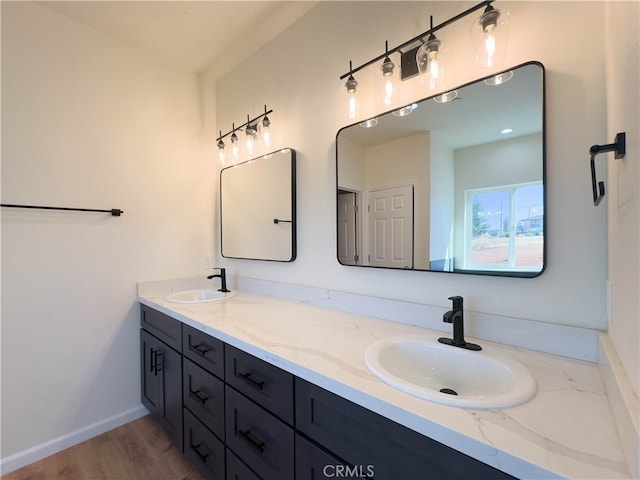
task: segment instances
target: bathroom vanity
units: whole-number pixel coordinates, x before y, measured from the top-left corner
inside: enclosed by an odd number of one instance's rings
[[[493,344],[524,363],[537,379],[539,392],[526,404],[502,410],[473,410],[441,405],[408,395],[379,381],[366,368],[363,357],[367,347],[381,338],[423,333],[425,329],[322,307],[243,292],[223,300],[193,304],[174,304],[165,299],[171,288],[141,290],[142,401],[165,426],[177,445],[210,478],[249,478],[280,479],[336,477],[338,472],[364,478],[495,478],[629,478],[597,366],[590,363]],[[164,394],[149,395],[149,390],[156,391],[157,376],[163,378]],[[181,367],[179,376],[175,373],[178,362]]]

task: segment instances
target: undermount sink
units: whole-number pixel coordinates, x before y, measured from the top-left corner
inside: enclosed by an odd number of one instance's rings
[[[490,409],[497,409],[515,406],[531,399],[537,391],[537,384],[530,372],[518,360],[499,354],[486,345],[479,352],[442,344],[437,341],[438,335],[423,334],[386,338],[378,341],[370,346],[365,353],[365,362],[369,370],[379,379],[395,388],[415,396],[437,403],[467,408]]]
[[[167,301],[175,303],[202,303],[215,301],[230,297],[232,292],[223,292],[216,290],[203,288],[205,289],[195,289],[176,292],[166,297]]]

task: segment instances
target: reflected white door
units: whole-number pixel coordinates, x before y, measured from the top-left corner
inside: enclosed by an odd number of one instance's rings
[[[346,192],[338,194],[338,259],[341,264],[348,265],[358,265],[356,225],[357,209],[356,193],[352,192]]]
[[[402,268],[413,268],[413,186],[404,186],[373,191],[370,193],[369,212],[369,265],[376,266]]]

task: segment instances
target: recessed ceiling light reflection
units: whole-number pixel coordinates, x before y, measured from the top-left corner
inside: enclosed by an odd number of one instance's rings
[[[364,128],[371,128],[377,125],[379,123],[378,122],[377,118],[373,118],[369,119],[360,123],[360,126]]]
[[[501,85],[509,81],[513,76],[513,71],[507,71],[488,78],[484,80],[484,83],[491,86]]]
[[[450,91],[434,97],[434,101],[438,103],[447,103],[453,101],[457,96],[457,90],[453,90],[451,91]]]
[[[393,115],[400,117],[402,117],[410,115],[418,106],[418,105],[414,103],[393,111]]]

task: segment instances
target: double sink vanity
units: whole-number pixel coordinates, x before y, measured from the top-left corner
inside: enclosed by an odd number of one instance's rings
[[[142,319],[141,344],[143,403],[162,421],[176,444],[208,478],[292,479],[325,478],[457,478],[629,478],[598,367],[586,362],[479,341],[481,352],[439,343],[438,338],[451,335],[316,305],[236,290],[223,294],[212,288],[193,288],[197,280],[139,285]]]

